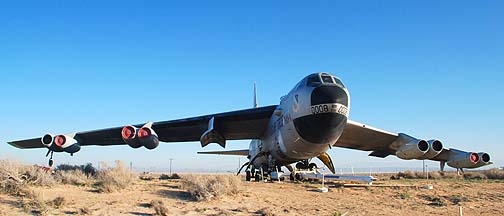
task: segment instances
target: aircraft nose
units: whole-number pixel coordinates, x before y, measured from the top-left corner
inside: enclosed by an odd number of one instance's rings
[[[311,98],[311,114],[294,119],[294,125],[299,135],[305,140],[311,143],[318,144],[326,144],[330,142],[335,142],[341,135],[346,125],[348,112],[349,97],[345,90],[338,86],[330,85],[332,86],[321,86],[317,87],[312,91]]]
[[[311,104],[312,106],[321,104],[336,103],[342,104],[348,107],[349,99],[346,91],[342,88],[338,86],[331,85],[329,86],[320,86],[316,88],[312,91],[311,98]]]

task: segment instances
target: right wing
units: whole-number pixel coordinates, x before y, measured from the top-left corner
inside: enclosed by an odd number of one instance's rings
[[[341,136],[333,146],[353,149],[367,151],[372,151],[371,156],[385,157],[392,154],[395,154],[395,151],[393,143],[399,138],[399,134],[390,132],[372,127],[361,123],[350,120],[348,120],[344,131]]]
[[[277,106],[262,107],[203,116],[167,121],[153,123],[152,128],[157,134],[161,142],[176,142],[199,141],[203,133],[208,129],[210,119],[214,118],[214,126],[219,133],[227,140],[252,139],[257,139],[261,137],[265,131],[270,118]],[[92,145],[99,145],[103,146],[114,145],[121,145],[126,144],[122,138],[121,133],[122,127],[116,127],[105,129],[75,133],[74,138],[81,146]],[[10,142],[8,143],[19,148],[45,148],[41,141],[41,138],[30,139]],[[142,124],[132,125],[140,129]]]
[[[490,155],[484,152],[467,152],[451,148],[452,149],[443,148],[441,142],[430,141],[422,146],[428,145],[426,151],[420,151],[421,144],[426,142],[402,133],[397,134],[376,128],[354,121],[348,120],[345,130],[341,136],[333,146],[366,151],[372,151],[369,155],[383,158],[392,155],[396,155],[400,158],[405,159],[417,159],[422,160],[427,159],[441,162],[441,169],[443,169],[445,161],[450,166],[456,168],[475,168],[491,164]]]

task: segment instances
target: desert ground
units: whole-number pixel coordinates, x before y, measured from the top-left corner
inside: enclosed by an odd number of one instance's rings
[[[246,182],[243,177],[238,182],[238,193],[230,195],[224,195],[207,200],[196,201],[182,186],[184,180],[178,179],[161,180],[156,177],[143,179],[138,178],[126,188],[110,193],[101,193],[92,185],[84,185],[60,184],[53,186],[30,186],[33,191],[39,195],[41,200],[50,201],[58,198],[65,201],[57,208],[47,207],[43,215],[154,215],[156,212],[152,205],[152,201],[161,202],[167,215],[458,215],[461,206],[464,215],[504,215],[504,180],[480,180],[446,179],[427,180],[423,179],[379,180],[370,187],[343,187],[339,184],[329,184],[329,193],[319,193],[316,189],[321,186],[319,182]],[[35,211],[27,211],[21,204],[23,197],[5,194],[0,194],[0,215],[34,215],[42,213]],[[413,187],[380,187],[384,185],[400,185]],[[423,189],[424,185],[432,185],[433,189]]]

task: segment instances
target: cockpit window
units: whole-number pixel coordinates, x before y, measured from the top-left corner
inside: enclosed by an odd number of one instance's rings
[[[321,84],[321,83],[320,79],[318,75],[312,75],[308,77],[307,80],[307,86],[315,86]]]
[[[334,84],[334,82],[331,76],[326,75],[322,75],[322,79],[324,83],[327,83]]]
[[[344,88],[346,88],[344,84],[343,84],[341,80],[335,77],[333,77],[336,83],[336,84],[340,85]]]

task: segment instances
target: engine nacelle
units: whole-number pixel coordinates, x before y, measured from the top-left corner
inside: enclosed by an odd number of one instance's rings
[[[148,149],[151,150],[156,148],[159,144],[159,140],[157,135],[153,129],[151,128],[152,124],[153,123],[149,123],[139,129],[137,135],[138,135],[138,139],[141,145],[142,145]]]
[[[50,134],[45,134],[41,139],[41,143],[45,146],[49,148],[53,143],[54,139],[54,136]]]
[[[402,159],[408,160],[421,158],[429,149],[429,145],[427,141],[423,140],[420,140],[414,139],[409,142],[400,146],[397,150],[396,152],[396,156]]]
[[[427,152],[422,156],[419,158],[417,158],[422,160],[425,159],[431,159],[437,156],[443,149],[443,144],[438,140],[428,140],[429,148]]]
[[[143,145],[139,142],[137,134],[138,129],[136,127],[132,126],[126,126],[122,128],[121,134],[123,141],[133,148],[138,148],[142,146]]]
[[[491,162],[490,161],[490,155],[487,153],[483,152],[479,152],[478,155],[480,160],[478,162],[473,168],[476,168],[491,164],[493,163]]]
[[[472,152],[468,152],[457,150],[449,159],[447,162],[448,166],[455,168],[476,168],[478,163],[480,162],[480,156],[478,153]]]
[[[55,148],[54,151],[62,150],[68,153],[72,153],[71,154],[78,152],[81,148],[81,147],[77,140],[76,141],[73,137],[66,135],[59,135],[54,137],[54,142],[53,140],[54,146],[50,146]]]

